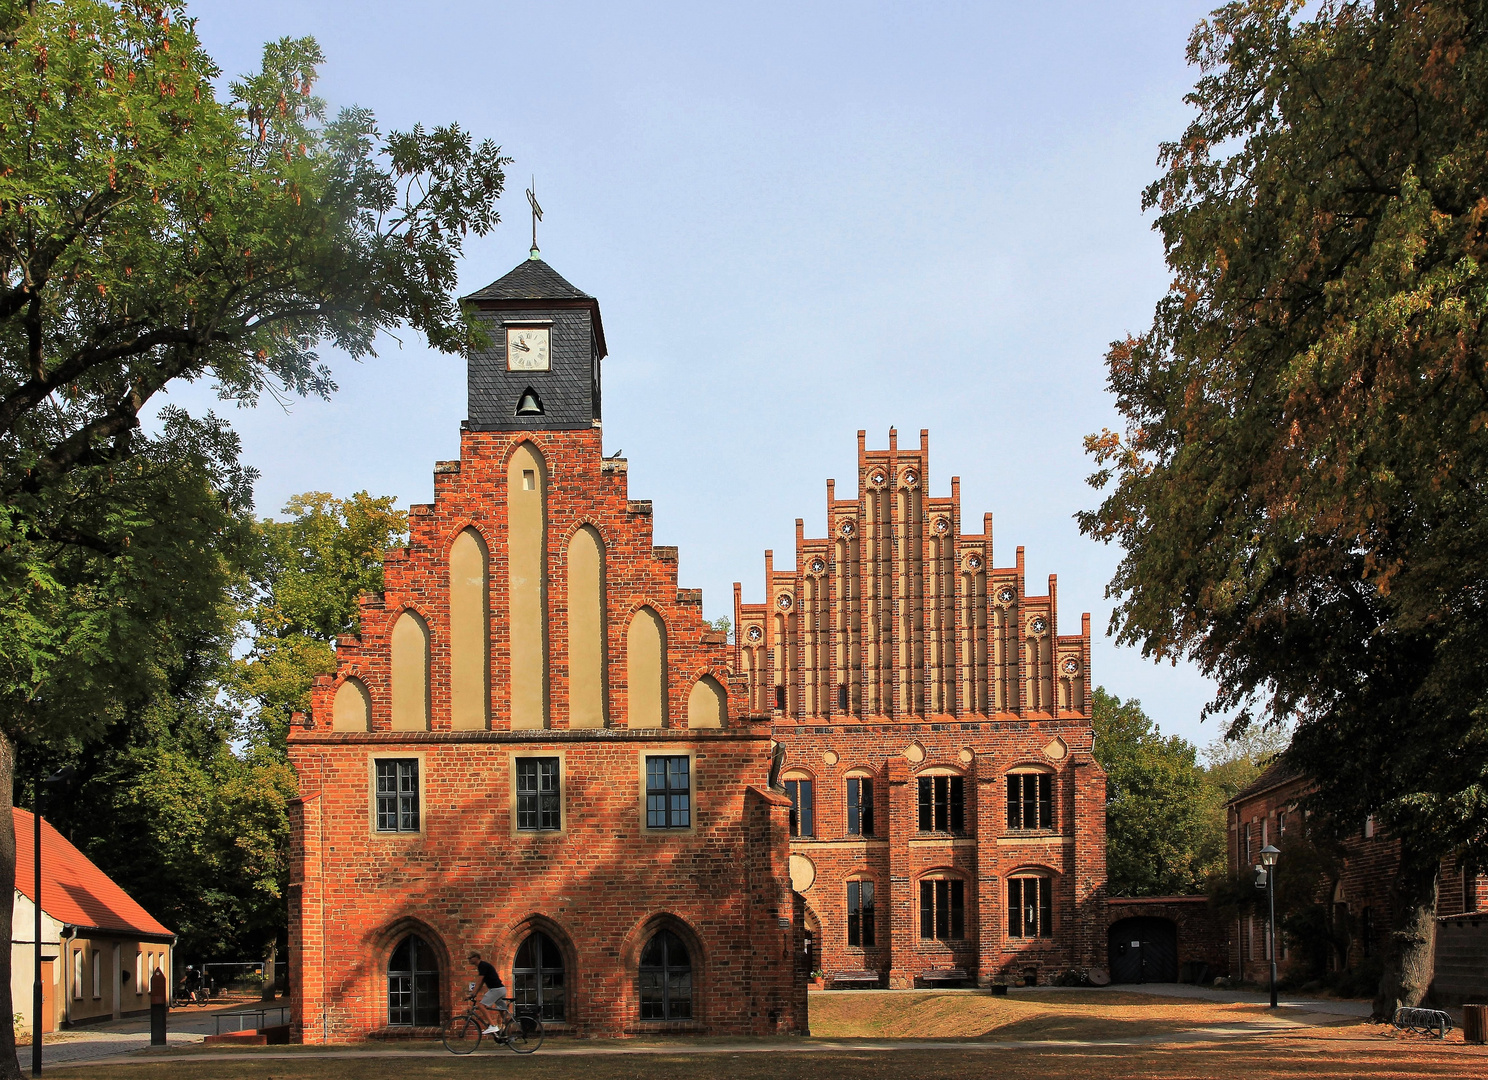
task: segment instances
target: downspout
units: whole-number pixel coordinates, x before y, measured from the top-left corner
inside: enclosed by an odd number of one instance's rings
[[[77,930],[76,925],[64,925],[61,940],[62,944],[60,960],[63,966],[64,1016],[64,1026],[71,1028],[71,1003],[74,993],[74,989],[71,985],[73,965],[70,944],[76,938]]]

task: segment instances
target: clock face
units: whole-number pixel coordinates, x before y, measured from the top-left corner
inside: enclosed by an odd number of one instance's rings
[[[550,327],[524,327],[510,326],[506,328],[507,366],[508,371],[548,371],[550,367]]]

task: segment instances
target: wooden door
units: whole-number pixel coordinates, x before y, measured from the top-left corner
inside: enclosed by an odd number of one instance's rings
[[[41,966],[43,998],[42,1016],[40,1022],[40,1031],[44,1033],[53,1032],[56,1027],[55,1009],[54,960],[43,959]]]

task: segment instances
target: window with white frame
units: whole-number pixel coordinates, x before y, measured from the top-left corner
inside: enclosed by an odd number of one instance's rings
[[[135,968],[135,974],[136,994],[141,994],[145,992],[147,988],[147,982],[145,974],[145,954],[142,950],[137,950]]]
[[[101,953],[95,949],[92,953],[92,995],[94,999],[102,999],[102,972]]]
[[[78,1000],[83,999],[83,973],[84,965],[82,948],[73,949],[72,978],[74,998]]]

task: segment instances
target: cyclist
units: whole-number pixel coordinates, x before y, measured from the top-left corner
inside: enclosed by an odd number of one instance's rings
[[[477,972],[486,989],[480,1000],[480,1006],[485,1012],[486,1026],[482,1033],[496,1036],[499,1040],[506,1019],[505,1015],[493,1017],[488,1010],[495,1008],[501,1015],[508,1012],[508,1003],[504,985],[494,966],[483,960],[479,952],[471,952],[468,958],[469,962],[476,967]]]

